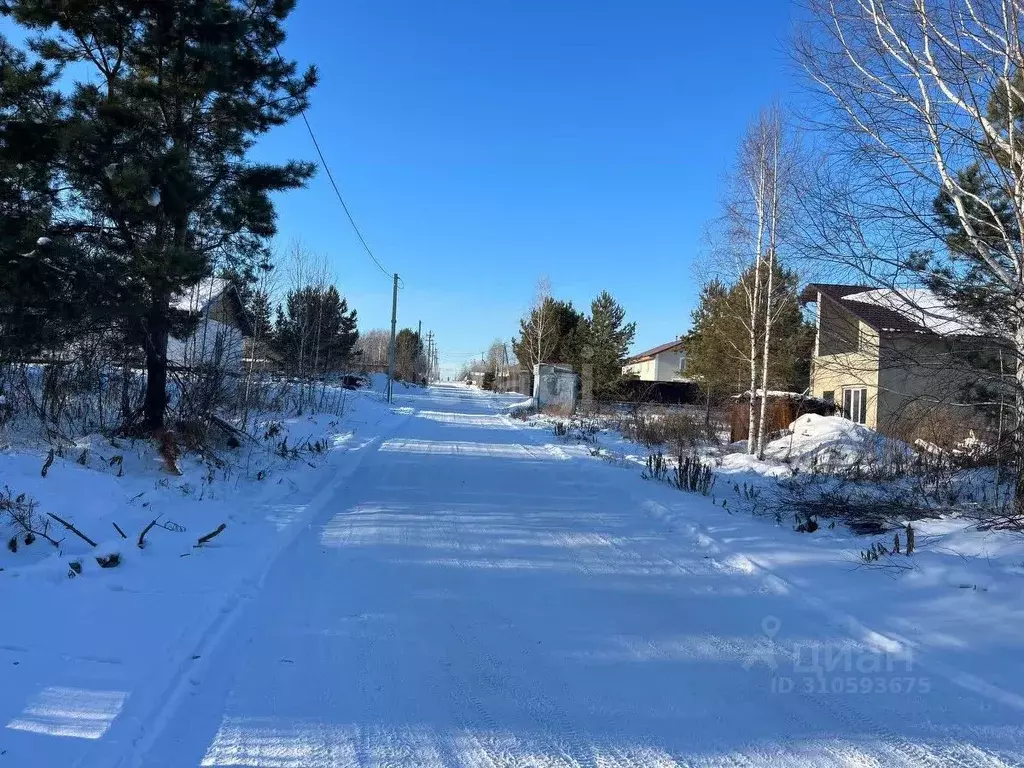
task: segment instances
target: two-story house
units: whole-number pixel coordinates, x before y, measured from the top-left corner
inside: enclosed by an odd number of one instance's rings
[[[228,373],[241,373],[245,340],[253,336],[252,325],[235,286],[230,280],[212,277],[203,279],[196,285],[171,298],[171,305],[175,310],[195,316],[195,328],[187,338],[170,337],[168,341],[167,356],[172,366],[190,368],[200,365],[214,365]]]
[[[872,428],[903,435],[910,434],[928,420],[964,424],[978,416],[971,392],[997,379],[986,372],[983,363],[997,355],[998,343],[988,338],[929,291],[921,289],[875,289],[860,285],[810,284],[800,296],[804,304],[815,303],[817,333],[811,368],[811,395],[838,403],[847,417]]]
[[[658,382],[688,381],[685,376],[686,364],[686,352],[684,343],[680,338],[640,353],[625,360],[622,371],[623,375],[635,377],[641,381]]]

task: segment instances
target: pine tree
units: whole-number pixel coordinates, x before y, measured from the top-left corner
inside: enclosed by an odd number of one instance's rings
[[[133,340],[146,353],[145,429],[162,427],[167,400],[167,340],[179,318],[169,309],[172,297],[212,273],[215,256],[232,266],[265,260],[268,239],[276,232],[272,193],[302,186],[316,170],[312,164],[292,162],[281,165],[254,163],[246,158],[257,137],[300,113],[317,78],[312,68],[298,77],[295,65],[280,58],[276,48],[284,39],[283,24],[296,0],[251,0],[245,3],[198,0],[122,2],[118,0],[55,3],[50,0],[3,0],[0,10],[40,34],[33,47],[46,60],[59,65],[72,63],[93,70],[74,85],[68,97],[67,154],[62,158],[63,182],[76,191],[75,207],[65,213],[78,216],[65,229],[78,234],[80,246],[87,252],[103,253],[114,266],[102,279],[115,287],[110,295]]]
[[[60,144],[60,113],[62,101],[54,86],[58,71],[39,62],[30,62],[25,54],[0,37],[0,352],[28,351],[56,342],[56,336],[78,319],[85,306],[80,300],[70,301],[77,283],[76,276],[67,266],[75,261],[67,243],[52,234],[51,225],[57,200],[53,181]]]
[[[635,336],[636,326],[633,322],[625,323],[625,311],[606,290],[592,301],[590,315],[582,326],[581,336],[582,346],[582,365],[589,365],[592,372],[592,393],[599,399],[606,399],[614,397],[622,377],[622,367]]]
[[[747,323],[750,314],[741,280],[750,276],[745,274],[736,285],[728,286],[714,279],[702,287],[697,307],[692,314],[692,328],[686,338],[687,372],[707,390],[716,395],[738,394],[749,389],[750,347]],[[814,329],[805,322],[796,299],[797,275],[775,264],[772,283],[775,294],[772,331],[769,347],[767,388],[801,392],[807,388],[809,381],[809,363],[814,340]],[[755,364],[760,371],[763,361],[763,327],[756,333]]]
[[[937,258],[935,252],[917,252],[910,257],[910,265],[921,273],[927,285],[960,313],[977,321],[979,325],[1007,338],[1012,338],[1015,319],[1014,296],[994,273],[986,259],[995,259],[1006,270],[1013,270],[1013,255],[1006,252],[1006,239],[1020,242],[1020,235],[1012,205],[1000,188],[987,179],[983,170],[976,164],[958,173],[958,183],[973,196],[962,201],[967,214],[974,223],[985,254],[981,255],[979,247],[964,231],[951,197],[946,191],[939,194],[932,205],[935,223],[946,247],[944,258]]]
[[[581,333],[585,316],[575,309],[571,301],[562,301],[548,296],[520,320],[520,335],[511,341],[516,358],[530,368],[539,363],[551,363],[568,364],[577,369],[580,361]]]
[[[416,381],[423,376],[424,366],[424,353],[422,341],[418,333],[408,328],[400,330],[396,337],[395,374],[397,378],[406,381]]]
[[[729,288],[716,278],[701,286],[697,307],[691,313],[692,327],[685,340],[687,374],[699,382],[711,398],[726,393],[742,391],[744,378],[749,374],[749,366],[731,347],[730,340],[735,339],[735,344],[743,343],[742,328],[735,320],[729,302]]]
[[[307,286],[288,293],[283,306],[279,308],[274,335],[274,342],[290,372],[302,378],[343,371],[358,338],[356,311],[350,309],[335,287]]]
[[[252,293],[249,299],[245,304],[246,311],[249,313],[253,328],[253,337],[262,343],[271,343],[274,332],[274,325],[272,317],[272,308],[270,298],[267,292],[258,290]]]

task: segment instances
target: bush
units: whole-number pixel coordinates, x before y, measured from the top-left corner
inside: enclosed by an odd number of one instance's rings
[[[705,463],[696,455],[680,455],[674,467],[671,467],[662,452],[658,451],[649,455],[646,464],[646,469],[642,476],[646,479],[650,479],[667,482],[680,490],[698,493],[707,497],[713,487],[716,479],[711,466]]]
[[[619,428],[623,436],[650,449],[665,446],[673,455],[681,455],[689,452],[709,439],[704,425],[688,412],[677,410],[669,410],[658,413],[638,408],[627,419],[620,423]]]

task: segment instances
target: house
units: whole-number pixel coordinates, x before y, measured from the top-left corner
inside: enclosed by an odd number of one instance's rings
[[[194,316],[196,322],[192,333],[185,338],[171,337],[168,341],[168,361],[172,366],[187,368],[212,364],[228,372],[241,373],[246,339],[253,336],[252,325],[236,288],[231,281],[220,278],[205,278],[196,285],[173,297],[171,301],[172,309]]]
[[[812,361],[810,395],[836,404],[847,417],[866,426],[904,437],[921,437],[921,429],[962,431],[979,426],[980,415],[969,394],[987,381],[983,360],[996,358],[998,345],[929,290],[892,288],[875,289],[861,285],[811,284],[802,292],[801,302],[816,305],[816,338]]]
[[[663,344],[629,358],[624,363],[622,371],[623,375],[635,377],[641,381],[658,382],[687,381],[684,375],[686,367],[686,358],[685,343],[680,338],[674,341]]]
[[[244,338],[242,364],[245,371],[262,372],[279,372],[285,369],[285,361],[283,355],[268,342],[264,333],[264,338],[258,339],[254,336]]]

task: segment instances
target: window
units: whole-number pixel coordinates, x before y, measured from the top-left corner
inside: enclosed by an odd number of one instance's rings
[[[835,402],[835,391],[824,391],[822,394],[822,399],[830,404]]]
[[[843,411],[845,416],[856,423],[864,424],[866,421],[866,412],[867,388],[843,389]]]
[[[681,352],[679,358],[678,373],[683,374],[686,369],[686,356],[685,352]]]

